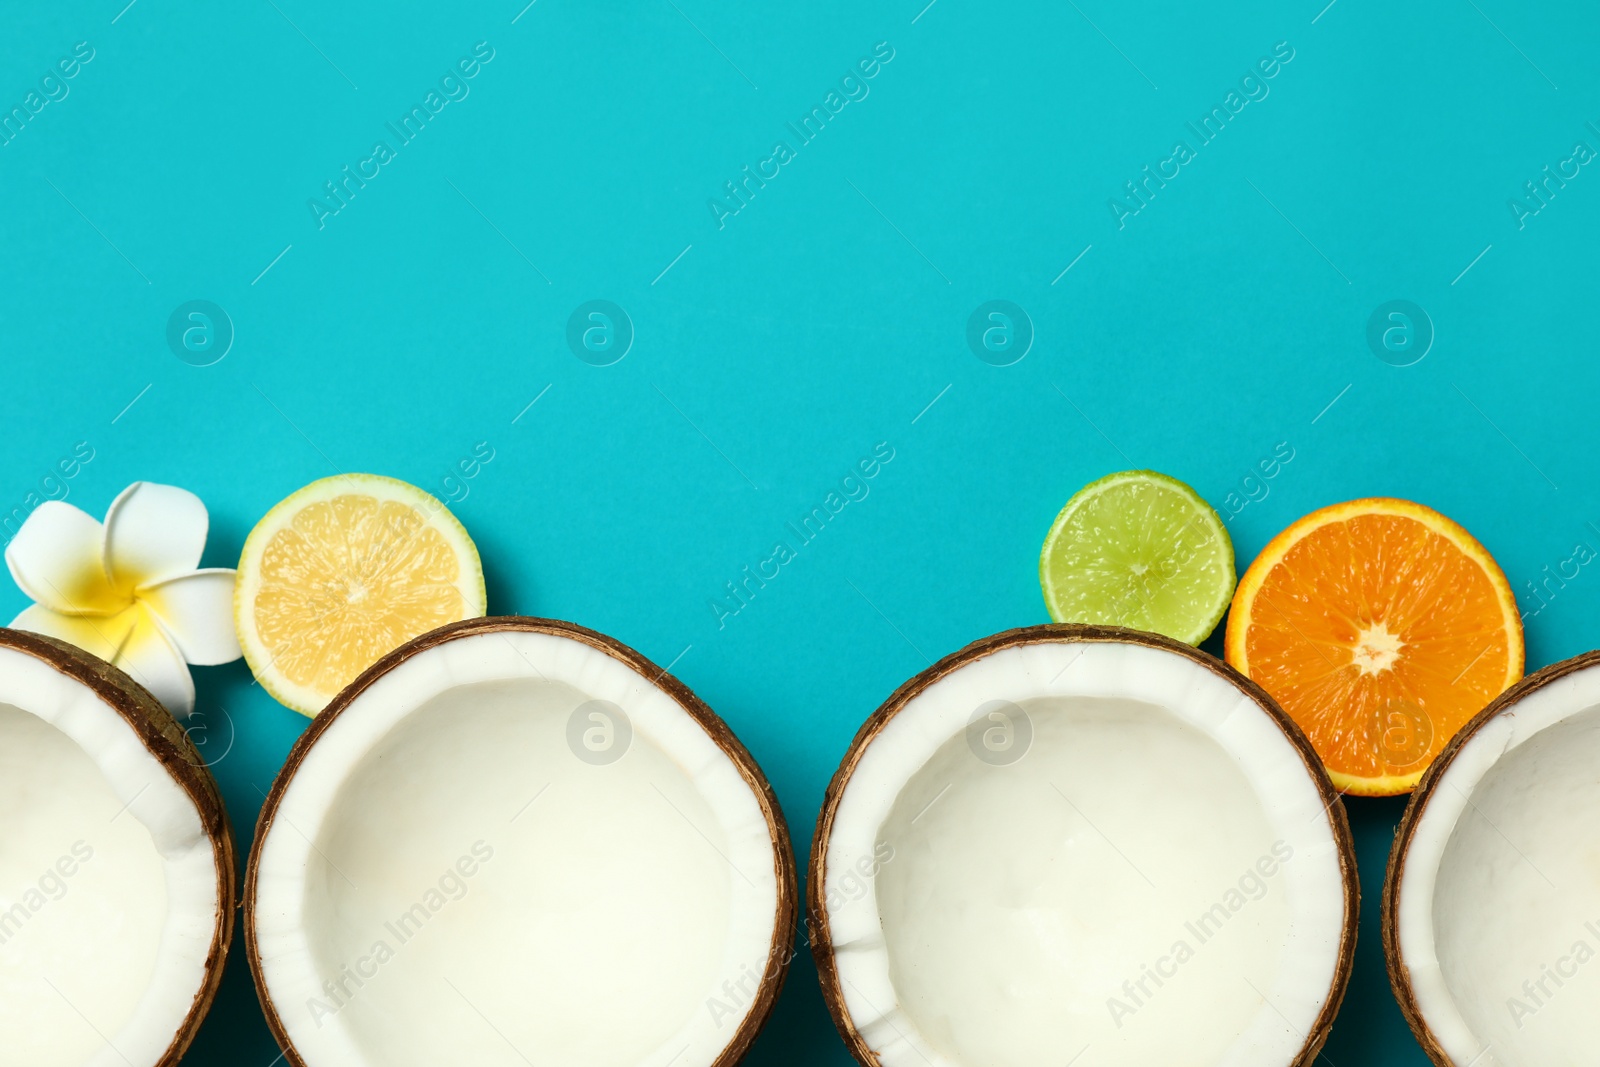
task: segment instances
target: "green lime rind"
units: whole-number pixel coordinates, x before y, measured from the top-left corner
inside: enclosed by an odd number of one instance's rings
[[[1195,645],[1211,634],[1228,608],[1236,583],[1234,552],[1228,533],[1216,511],[1187,484],[1158,472],[1137,470],[1111,474],[1081,488],[1058,514],[1044,542],[1040,560],[1040,582],[1047,608],[1054,621],[1115,625],[1162,634]]]

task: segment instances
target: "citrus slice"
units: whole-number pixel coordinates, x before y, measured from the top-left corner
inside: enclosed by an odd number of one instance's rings
[[[1458,728],[1524,673],[1524,638],[1513,593],[1495,560],[1464,528],[1428,507],[1400,499],[1372,498],[1334,505],[1305,516],[1274,538],[1245,572],[1235,596],[1225,638],[1225,659],[1267,690],[1305,731],[1338,788],[1347,793],[1380,796],[1409,792]]]
[[[1229,604],[1235,581],[1232,543],[1216,511],[1187,484],[1153,471],[1128,471],[1106,476],[1080,489],[1059,513],[1044,543],[1040,561],[1040,579],[1048,611],[1055,621],[1117,625],[1162,634],[1193,645],[1205,639],[1215,628]]]
[[[479,555],[467,532],[439,500],[409,483],[378,475],[350,473],[315,481],[281,501],[255,526],[244,544],[235,587],[235,618],[241,646],[254,676],[277,700],[304,714],[314,715],[363,670],[401,644],[441,625],[485,614],[486,594]]]

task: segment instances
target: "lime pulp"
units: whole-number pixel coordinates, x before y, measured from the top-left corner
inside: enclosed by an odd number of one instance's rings
[[[1216,511],[1187,484],[1153,471],[1125,471],[1094,481],[1075,494],[1056,518],[1045,541],[1040,560],[1041,585],[1049,613],[1055,621],[1115,625],[1162,634],[1195,645],[1212,633],[1230,603],[1236,580],[1232,543]]]

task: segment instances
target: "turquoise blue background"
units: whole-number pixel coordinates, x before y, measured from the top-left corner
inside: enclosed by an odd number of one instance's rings
[[[1293,518],[1326,503],[1378,493],[1422,500],[1462,522],[1498,556],[1523,603],[1530,669],[1600,645],[1600,579],[1587,572],[1532,593],[1582,542],[1597,547],[1594,272],[1600,176],[1585,165],[1520,225],[1508,202],[1581,141],[1600,148],[1594,8],[1485,0],[1199,5],[908,0],[753,7],[709,0],[402,5],[95,0],[11,9],[0,45],[0,103],[9,111],[81,40],[95,56],[0,152],[0,357],[11,378],[0,394],[2,512],[64,488],[41,480],[81,441],[95,450],[66,497],[97,516],[131,480],[162,480],[198,491],[212,511],[206,563],[231,566],[252,523],[293,488],[336,471],[381,471],[449,496],[483,552],[491,610],[567,618],[612,634],[672,669],[730,722],[773,779],[803,858],[824,788],[857,726],[897,684],[941,655],[997,630],[1046,620],[1034,569],[1044,531],[1074,489],[1114,469],[1150,466],[1186,479],[1228,516],[1241,566]],[[242,664],[198,670],[197,736],[213,761],[242,844],[303,719],[266,697]],[[1364,900],[1357,974],[1323,1060],[1337,1065],[1425,1063],[1390,996],[1376,931],[1378,891],[1399,802],[1354,801]],[[720,625],[710,603],[881,441],[896,457],[746,608]],[[495,58],[320,230],[308,204],[482,40]],[[847,1064],[802,954],[751,1064]],[[270,1064],[276,1057],[237,941],[224,990],[186,1064]],[[569,313],[592,298],[624,307],[637,335],[625,359],[606,368],[580,361],[564,340]],[[203,368],[179,360],[164,340],[169,314],[196,298],[224,307],[237,334],[225,359]],[[1021,305],[1037,334],[1025,359],[1002,369],[968,350],[966,318],[990,298]],[[1396,368],[1367,347],[1367,317],[1392,298],[1425,308],[1437,336],[1421,362]],[[788,129],[882,41],[895,55],[813,143],[799,147]],[[1281,41],[1295,56],[1208,146],[1187,131]],[[1107,202],[1182,137],[1197,155],[1121,230]],[[721,229],[707,202],[781,138],[797,155]],[[1283,441],[1295,454],[1247,507],[1245,477]],[[465,484],[444,481],[481,441],[495,457]],[[0,614],[26,603],[6,582]]]

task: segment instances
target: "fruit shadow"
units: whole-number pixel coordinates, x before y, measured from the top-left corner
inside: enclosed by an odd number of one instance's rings
[[[479,530],[474,532],[474,543],[478,549],[485,580],[488,615],[538,615],[533,608],[537,601],[535,584],[531,568],[519,568],[517,564],[518,553],[490,532]]]
[[[1383,888],[1393,837],[1410,797],[1404,796],[1380,798],[1344,797],[1354,840],[1361,891],[1361,908],[1353,972],[1348,990],[1318,1063],[1358,1063],[1381,1067],[1430,1067],[1429,1059],[1417,1043],[1395,999],[1387,974],[1381,935],[1381,913]]]
[[[261,806],[292,745],[311,720],[279,704],[258,684],[242,659],[217,667],[191,667],[196,686],[196,708],[183,726],[216,780],[234,833],[239,881],[236,903],[242,898],[244,871]],[[217,997],[194,1042],[181,1061],[185,1067],[233,1067],[237,1064],[267,1065],[279,1061],[280,1049],[268,1029],[249,969],[244,944],[242,914],[236,913],[232,943]]]
[[[809,946],[803,939],[803,925],[794,942],[794,957],[772,1016],[742,1062],[748,1067],[823,1067],[830,1064],[851,1065],[855,1063],[841,1040],[823,999],[815,965]]]
[[[202,1025],[192,1046],[180,1061],[183,1067],[236,1067],[243,1064],[264,1067],[282,1061],[281,1052],[267,1025],[250,972],[244,947],[242,915],[235,915],[233,940],[221,984],[212,1008]]]

